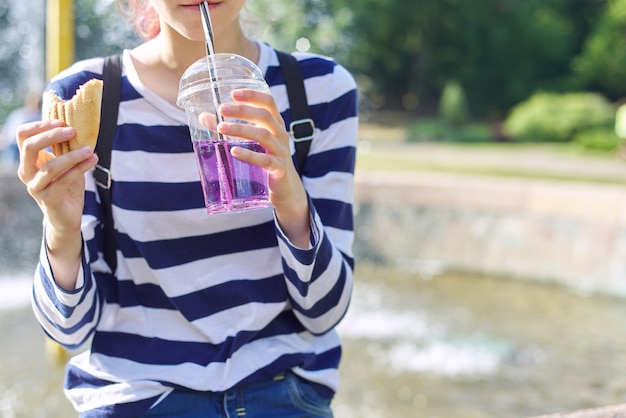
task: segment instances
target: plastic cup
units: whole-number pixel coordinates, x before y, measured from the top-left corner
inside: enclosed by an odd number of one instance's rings
[[[237,146],[259,152],[266,152],[257,142],[220,134],[215,130],[220,120],[236,123],[251,124],[246,121],[227,118],[222,119],[215,109],[219,104],[233,102],[231,91],[238,89],[251,89],[269,93],[270,91],[261,71],[254,63],[239,55],[218,53],[211,56],[211,59],[203,58],[191,65],[183,75],[180,81],[177,104],[185,109],[199,171],[206,208],[209,214],[240,212],[269,206],[268,174],[263,168],[236,159],[229,153],[232,147]],[[213,70],[209,73],[209,65],[214,65]]]

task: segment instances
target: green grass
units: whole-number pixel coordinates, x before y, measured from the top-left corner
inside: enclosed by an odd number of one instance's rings
[[[626,176],[612,176],[601,173],[592,173],[576,170],[577,164],[584,165],[586,161],[594,160],[596,164],[604,159],[608,162],[615,163],[615,156],[607,153],[590,152],[570,144],[532,144],[526,143],[514,144],[492,143],[447,143],[440,145],[452,155],[459,153],[471,153],[467,158],[432,159],[420,154],[420,145],[399,146],[380,144],[374,144],[370,152],[357,154],[357,171],[373,171],[440,172],[513,178],[554,180],[576,182],[587,182],[603,184],[626,185]],[[488,161],[484,162],[478,154],[485,152],[505,156],[513,161],[517,158],[533,158],[533,153],[540,153],[556,160],[561,158],[569,160],[572,164],[572,170],[561,171],[549,170],[537,165],[531,167],[499,164],[491,166]]]
[[[461,174],[480,175],[496,177],[521,178],[577,182],[587,182],[605,184],[626,185],[626,180],[617,178],[599,176],[566,174],[552,173],[511,169],[505,169],[494,167],[480,167],[457,165],[449,165],[418,163],[411,161],[389,160],[378,160],[374,162],[361,159],[357,166],[357,171],[380,171],[413,172],[427,171],[434,172],[443,172]]]

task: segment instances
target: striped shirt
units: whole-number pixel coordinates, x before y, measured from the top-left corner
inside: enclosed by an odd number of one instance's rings
[[[113,211],[117,248],[118,273],[114,276],[103,258],[102,207],[91,172],[86,177],[86,194],[82,225],[84,248],[76,290],[66,291],[56,285],[43,243],[34,285],[33,309],[46,334],[69,349],[90,347],[69,361],[64,391],[77,410],[95,416],[137,416],[174,389],[221,392],[245,384],[265,380],[288,369],[313,383],[328,398],[337,390],[340,343],[334,328],[346,312],[352,288],[353,257],[352,253],[353,229],[352,204],[357,121],[356,86],[350,74],[334,61],[314,54],[296,53],[302,68],[310,109],[317,130],[301,175],[310,200],[311,247],[296,248],[282,232],[271,207],[237,214],[207,215],[184,111],[142,86],[128,51],[124,50],[122,88],[117,131],[112,145]],[[53,79],[48,87],[65,99],[69,99],[80,85],[92,78],[101,78],[103,58],[95,58],[76,63]],[[288,99],[275,50],[262,43],[259,63],[287,125],[290,121]]]

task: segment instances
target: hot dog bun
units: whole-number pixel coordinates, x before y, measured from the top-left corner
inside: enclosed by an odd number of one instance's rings
[[[92,79],[79,87],[72,99],[65,101],[58,97],[53,90],[44,93],[43,98],[42,109],[43,117],[49,120],[54,119],[62,120],[66,125],[74,127],[76,134],[72,139],[63,143],[53,144],[52,149],[55,156],[60,156],[72,150],[78,149],[87,145],[95,148],[99,131],[101,106],[103,86],[102,80]]]

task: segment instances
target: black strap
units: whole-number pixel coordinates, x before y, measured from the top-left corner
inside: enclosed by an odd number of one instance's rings
[[[315,131],[315,125],[310,115],[303,78],[299,63],[293,55],[280,51],[276,51],[285,82],[290,106],[291,120],[288,130],[294,140],[298,172],[302,175],[302,171]]]
[[[94,174],[101,200],[104,217],[103,235],[104,239],[104,257],[114,274],[117,268],[116,247],[117,249],[113,222],[111,197],[113,184],[110,171],[112,144],[117,127],[117,122],[121,91],[122,67],[122,55],[114,55],[105,58],[103,70],[103,82],[104,86],[101,109],[100,129],[95,151],[99,158],[99,162],[95,169]]]

